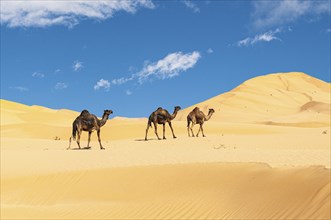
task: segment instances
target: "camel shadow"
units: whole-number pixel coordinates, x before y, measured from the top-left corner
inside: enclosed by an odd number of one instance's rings
[[[157,141],[159,140],[155,138],[150,138],[152,139],[147,139],[147,141]],[[146,141],[143,137],[143,139],[136,139],[133,141],[140,141],[145,142]],[[161,140],[162,140],[162,139],[161,138]]]
[[[91,150],[91,147],[84,147],[80,148],[76,148],[66,149],[69,150]]]

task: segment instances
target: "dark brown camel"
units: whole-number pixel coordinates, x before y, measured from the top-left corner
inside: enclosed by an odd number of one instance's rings
[[[177,113],[181,108],[182,107],[176,106],[172,115],[170,115],[168,111],[160,107],[149,116],[148,123],[146,131],[145,139],[147,142],[147,136],[149,128],[150,127],[152,127],[152,122],[154,125],[155,133],[158,139],[160,140],[160,139],[157,132],[157,124],[162,124],[163,126],[163,139],[167,139],[165,137],[165,124],[168,123],[170,127],[172,132],[173,138],[176,138],[172,127],[171,120],[172,120],[176,117]]]
[[[80,139],[82,131],[86,131],[89,133],[88,136],[88,141],[87,148],[89,148],[91,133],[96,130],[97,131],[98,139],[100,145],[100,149],[104,149],[101,143],[100,134],[100,128],[105,125],[109,117],[109,115],[113,113],[113,111],[111,110],[104,110],[104,113],[101,120],[98,119],[95,115],[91,114],[86,110],[83,110],[79,116],[74,120],[73,124],[72,135],[69,140],[69,145],[68,149],[70,149],[71,141],[72,139],[77,141],[79,149],[81,149],[80,144]],[[77,140],[76,139],[76,133],[77,135]]]
[[[187,119],[187,123],[188,135],[190,138],[190,129],[192,133],[192,135],[194,138],[193,127],[195,124],[199,124],[200,126],[199,130],[196,136],[198,137],[200,131],[201,129],[203,137],[205,137],[203,129],[203,126],[204,122],[209,120],[214,112],[215,112],[214,109],[209,109],[208,115],[207,116],[197,107],[196,107],[188,114]],[[191,121],[192,123],[191,128],[190,125]]]

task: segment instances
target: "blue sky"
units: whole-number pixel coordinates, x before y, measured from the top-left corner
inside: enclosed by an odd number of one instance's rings
[[[1,1],[1,98],[31,105],[40,105],[56,109],[64,108],[79,111],[86,109],[100,116],[104,109],[112,109],[115,116],[138,117],[146,117],[159,106],[172,110],[174,106],[179,105],[184,108],[230,90],[250,78],[276,72],[302,71],[330,83],[330,1],[165,1],[139,0],[113,1],[10,1]]]

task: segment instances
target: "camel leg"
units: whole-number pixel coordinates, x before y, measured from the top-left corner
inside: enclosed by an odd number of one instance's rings
[[[69,147],[66,149],[69,150],[71,146],[72,137],[70,137],[69,140]]]
[[[170,120],[168,123],[171,129],[173,136],[173,138],[177,138],[176,137],[173,130],[172,125]]]
[[[200,123],[199,126],[200,124],[198,132],[196,136],[198,137],[202,126]]]
[[[190,129],[191,128],[187,127],[188,135],[189,138],[190,136]]]
[[[145,137],[145,141],[147,141],[147,136],[149,128],[150,127],[148,123],[147,125]]]
[[[91,148],[89,146],[90,142],[91,134],[93,132],[89,131],[88,137],[88,141],[87,148]]]
[[[202,124],[200,124],[200,127],[198,132],[196,136],[198,137],[198,136],[200,132],[200,129],[204,138],[205,137]]]
[[[189,119],[187,120],[188,126],[187,124],[188,137],[190,137],[190,120]]]
[[[101,141],[100,134],[100,130],[97,131],[98,140],[100,145],[100,149],[106,149],[102,146]]]
[[[192,137],[195,137],[193,130],[193,128],[195,124],[195,123],[192,122],[192,124],[190,128],[192,135]]]
[[[201,129],[201,130],[203,137],[206,137],[204,133],[203,126],[203,124],[200,125]]]
[[[76,141],[79,148],[80,149],[81,149],[80,145],[80,141],[81,131],[77,132],[77,140]]]
[[[159,141],[160,140],[161,140],[158,135],[157,130],[157,123],[154,122],[154,127],[155,131],[154,129],[156,135]]]
[[[163,139],[166,139],[165,134],[165,124],[163,124]]]

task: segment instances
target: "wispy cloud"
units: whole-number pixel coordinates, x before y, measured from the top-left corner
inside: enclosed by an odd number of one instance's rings
[[[133,94],[131,90],[126,90],[126,95],[130,96],[131,95]]]
[[[55,89],[60,90],[68,88],[68,85],[67,84],[62,82],[60,82],[56,83],[56,85],[54,87]]]
[[[24,87],[20,86],[13,86],[15,87],[10,87],[10,89],[12,89],[17,90],[21,92],[25,92],[29,91],[29,88]]]
[[[283,0],[281,1],[255,1],[252,3],[254,9],[251,15],[254,28],[268,28],[276,26],[282,25],[293,22],[302,17],[307,15],[310,16],[314,16],[326,13],[330,13],[331,9],[330,8],[331,1],[315,1],[307,0],[303,1],[299,0]]]
[[[181,52],[177,52],[169,54],[164,58],[152,63],[146,61],[143,68],[141,70],[127,78],[123,77],[118,79],[114,79],[110,82],[114,85],[120,85],[133,80],[138,80],[139,83],[142,83],[149,79],[155,78],[160,79],[168,79],[177,76],[182,72],[184,72],[189,69],[194,67],[195,65],[201,57],[200,53],[197,51],[193,51],[195,52],[185,54]]]
[[[72,66],[73,70],[77,72],[78,71],[82,69],[84,67],[82,62],[78,61],[75,61]]]
[[[105,89],[107,91],[109,91],[110,87],[110,83],[109,81],[104,79],[100,79],[96,84],[94,87],[94,90]]]
[[[144,68],[139,72],[138,71],[137,76],[139,80],[139,82],[142,82],[152,77],[155,77],[159,79],[166,79],[174,77],[179,75],[180,73],[185,71],[195,66],[195,65],[201,57],[200,53],[196,51],[193,51],[195,52],[183,54],[182,52],[178,52],[172,53],[168,55],[164,58],[156,62],[149,64],[145,64]]]
[[[123,77],[118,79],[114,79],[110,82],[114,85],[120,85],[125,83],[134,79],[134,78],[133,74],[131,77],[127,78]]]
[[[193,2],[188,0],[183,0],[185,1],[181,1],[185,4],[185,6],[190,9],[195,13],[199,13],[200,12],[200,8],[194,3]]]
[[[240,47],[244,46],[248,46],[253,45],[259,42],[269,42],[274,40],[278,40],[281,41],[281,39],[275,36],[276,34],[281,32],[281,29],[278,28],[278,29],[270,31],[260,34],[257,35],[253,37],[248,37],[244,39],[237,42],[236,45],[236,46]]]
[[[40,78],[44,78],[45,76],[43,73],[35,72],[32,74],[32,77]]]
[[[212,48],[208,48],[207,50],[207,54],[208,53],[210,54],[214,52]]]
[[[72,27],[78,24],[83,19],[87,19],[104,20],[113,17],[116,12],[124,11],[130,13],[134,13],[141,8],[146,8],[153,9],[155,6],[151,0],[122,0],[100,1],[88,1],[84,0],[70,1],[60,1],[54,0],[44,1],[22,0],[20,1],[1,1],[1,24],[11,27],[44,27],[56,25],[63,25],[68,27]]]

